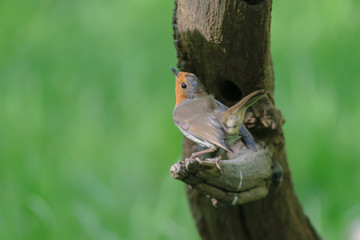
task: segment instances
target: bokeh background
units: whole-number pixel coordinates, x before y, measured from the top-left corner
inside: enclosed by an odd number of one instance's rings
[[[181,158],[182,135],[172,123],[172,111],[174,104],[174,78],[168,66],[176,66],[176,54],[172,37],[172,21],[173,2],[165,0],[146,1],[96,0],[51,1],[2,0],[0,7],[0,239],[198,239],[185,195],[183,183],[171,179],[169,167]],[[308,216],[324,239],[349,239],[360,226],[360,153],[360,2],[353,0],[288,1],[278,0],[273,2],[272,23],[272,50],[276,80],[275,99],[287,121],[284,126],[287,150],[297,194]]]

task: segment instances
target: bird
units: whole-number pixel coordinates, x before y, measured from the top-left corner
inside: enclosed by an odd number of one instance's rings
[[[219,162],[225,152],[233,152],[231,146],[241,139],[246,147],[254,151],[257,151],[253,136],[251,134],[243,124],[245,113],[250,106],[266,95],[264,89],[257,90],[251,93],[229,108],[209,94],[207,92],[204,86],[194,73],[178,71],[172,67],[170,67],[175,77],[175,89],[176,101],[173,113],[173,119],[174,123],[179,129],[185,137],[208,149],[192,153],[191,158],[195,159],[201,163],[199,156],[208,153],[214,152],[218,148],[225,149],[224,153],[217,157],[205,159],[215,161],[216,166],[220,170]]]

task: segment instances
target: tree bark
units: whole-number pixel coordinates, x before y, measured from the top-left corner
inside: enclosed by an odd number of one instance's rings
[[[255,90],[266,89],[266,97],[256,103],[248,110],[244,123],[254,136],[260,151],[252,153],[240,144],[234,155],[228,154],[228,160],[220,161],[221,171],[217,173],[211,163],[199,164],[188,159],[173,165],[171,171],[174,177],[188,184],[186,188],[191,209],[197,228],[202,239],[320,239],[305,215],[295,194],[286,155],[282,126],[284,120],[280,112],[275,106],[273,95],[274,87],[274,78],[270,47],[271,0],[175,0],[175,7],[173,19],[174,36],[178,59],[178,68],[183,71],[191,72],[198,76],[210,94],[228,106],[233,105],[243,97]],[[198,146],[188,139],[184,139],[184,156],[189,157]]]

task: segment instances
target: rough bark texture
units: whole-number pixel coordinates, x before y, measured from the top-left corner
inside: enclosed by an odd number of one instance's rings
[[[200,167],[188,159],[173,166],[172,171],[174,177],[188,183],[187,192],[193,216],[200,235],[202,239],[319,239],[304,213],[295,194],[285,151],[282,127],[284,120],[280,112],[276,109],[273,98],[274,84],[274,79],[270,47],[271,0],[250,0],[246,1],[236,0],[175,0],[175,6],[173,22],[175,43],[178,56],[178,66],[180,70],[195,73],[203,83],[209,92],[217,99],[229,106],[234,104],[244,96],[257,89],[266,89],[267,93],[266,98],[262,99],[249,109],[244,122],[254,136],[262,150],[268,153],[269,165],[264,167],[260,164],[247,167],[249,163],[244,160],[239,152],[234,156],[228,156],[232,161],[227,160],[221,161],[222,172],[218,178]],[[225,165],[232,164],[241,167],[247,176],[247,187],[242,187],[241,192],[234,188],[238,183]],[[188,158],[197,146],[189,140],[184,139],[184,156]],[[282,169],[282,182],[276,180],[277,169]],[[249,197],[249,190],[253,190],[254,186],[259,187],[260,191],[253,193],[254,197]],[[237,194],[238,201],[234,202],[234,194]],[[259,169],[263,169],[263,175],[259,176]],[[214,207],[218,201],[224,204]],[[253,169],[250,174],[245,169]]]

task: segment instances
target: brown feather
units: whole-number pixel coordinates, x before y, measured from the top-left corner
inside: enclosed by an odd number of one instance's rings
[[[224,141],[226,133],[221,122],[214,114],[214,106],[215,99],[209,95],[205,97],[200,97],[184,101],[175,107],[173,114],[173,119],[175,124],[179,127],[182,132],[186,131],[187,134],[191,134],[195,138],[210,143],[210,145],[215,145],[220,147],[228,151],[232,151],[230,147],[226,145],[225,141]]]

